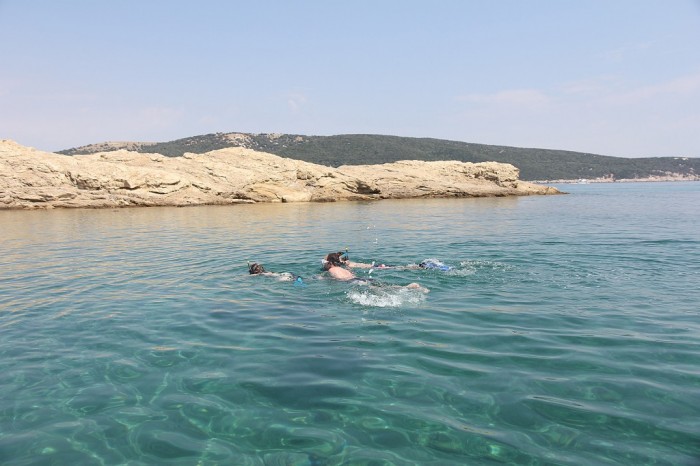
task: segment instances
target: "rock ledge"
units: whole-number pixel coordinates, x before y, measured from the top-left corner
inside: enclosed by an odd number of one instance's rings
[[[492,162],[483,163],[403,161],[379,165],[327,167],[242,148],[230,148],[173,158],[153,153],[140,153],[123,150],[86,155],[68,156],[39,151],[8,140],[0,140],[0,209],[69,208],[87,208],[145,206],[181,206],[267,202],[300,202],[432,197],[475,197],[550,194],[560,194],[555,188],[519,181],[519,170],[512,165]]]

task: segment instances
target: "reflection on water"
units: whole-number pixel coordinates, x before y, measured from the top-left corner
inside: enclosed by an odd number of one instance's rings
[[[698,459],[700,330],[695,293],[700,273],[700,238],[695,223],[700,205],[696,183],[649,186],[571,186],[569,196],[521,198],[424,200],[315,204],[278,204],[218,207],[0,212],[0,374],[0,459],[3,464],[387,464],[691,464]],[[326,253],[347,248],[353,260],[407,266],[432,257],[450,266],[450,270],[408,268],[357,270],[358,277],[375,279],[369,284],[335,282],[324,277],[319,261]],[[246,261],[260,261],[269,270],[302,274],[306,287],[247,273]],[[415,281],[431,290],[427,294],[401,287]]]

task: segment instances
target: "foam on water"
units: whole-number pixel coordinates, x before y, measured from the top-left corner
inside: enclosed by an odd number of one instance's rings
[[[349,300],[356,304],[369,307],[392,307],[397,308],[407,306],[416,306],[426,301],[426,293],[417,289],[411,289],[403,287],[381,286],[358,286],[348,291],[346,294]]]
[[[501,275],[515,269],[514,266],[498,262],[486,260],[466,260],[460,262],[460,266],[446,272],[451,275],[464,277],[482,274],[499,274]]]

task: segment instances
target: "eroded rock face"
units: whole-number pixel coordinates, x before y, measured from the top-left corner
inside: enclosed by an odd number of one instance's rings
[[[497,196],[559,193],[556,189],[519,181],[517,168],[511,165],[492,162],[481,163],[405,161],[380,165],[327,167],[242,148],[227,148],[203,154],[186,154],[182,157],[171,158],[158,154],[145,154],[123,150],[76,156],[67,156],[35,150],[8,140],[0,140],[0,209],[72,207],[171,206],[265,202],[297,202],[382,199],[387,198]]]

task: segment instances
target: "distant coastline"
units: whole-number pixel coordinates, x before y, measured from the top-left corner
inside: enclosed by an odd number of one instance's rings
[[[700,181],[700,176],[688,176],[676,175],[674,176],[657,176],[642,178],[618,179],[613,179],[608,177],[591,179],[579,179],[541,180],[534,180],[533,183],[540,184],[587,184],[610,183],[660,182],[695,182]]]

